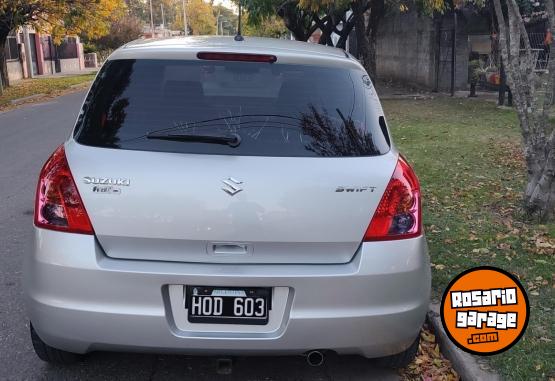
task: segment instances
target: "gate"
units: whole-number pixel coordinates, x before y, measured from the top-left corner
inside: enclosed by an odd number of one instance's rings
[[[447,83],[451,87],[453,86],[452,82],[454,82],[454,51],[453,47],[455,43],[455,30],[452,28],[439,28],[437,45],[436,70],[436,91],[446,87]]]
[[[41,45],[43,53],[43,57],[44,61],[50,61],[50,70],[53,74],[61,71],[61,69],[56,47],[54,44],[51,36],[41,36]]]

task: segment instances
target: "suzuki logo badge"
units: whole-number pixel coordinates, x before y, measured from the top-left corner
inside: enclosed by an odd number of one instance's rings
[[[231,177],[227,179],[222,181],[225,185],[222,189],[223,191],[232,196],[233,196],[242,191],[243,190],[239,185],[243,183],[244,182],[235,179]]]

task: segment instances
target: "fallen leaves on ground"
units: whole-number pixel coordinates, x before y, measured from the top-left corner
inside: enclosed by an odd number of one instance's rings
[[[526,237],[528,240],[527,244],[524,244],[523,247],[540,255],[555,255],[555,239],[551,238],[546,232],[539,232],[530,237]]]
[[[440,351],[439,346],[434,335],[427,326],[424,326],[420,334],[420,343],[417,356],[413,362],[406,368],[401,371],[401,379],[407,381],[456,381],[461,379],[451,365],[450,361],[444,358]]]

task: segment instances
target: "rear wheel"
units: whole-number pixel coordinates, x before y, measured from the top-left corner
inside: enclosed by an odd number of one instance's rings
[[[84,357],[78,354],[65,351],[57,349],[46,344],[38,335],[30,323],[30,334],[34,350],[38,357],[42,360],[49,363],[62,365],[66,365],[74,363],[82,359]]]
[[[400,353],[378,359],[378,364],[384,367],[397,369],[406,367],[414,360],[417,354],[419,346],[420,338],[420,334],[416,339],[411,345],[411,346],[404,351]]]

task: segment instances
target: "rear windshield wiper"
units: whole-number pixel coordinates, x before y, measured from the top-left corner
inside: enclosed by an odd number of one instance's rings
[[[233,133],[226,135],[210,135],[188,134],[171,134],[155,133],[151,132],[146,135],[147,139],[167,140],[171,141],[188,142],[196,142],[227,145],[231,147],[236,147],[240,145],[241,139],[239,135]]]

